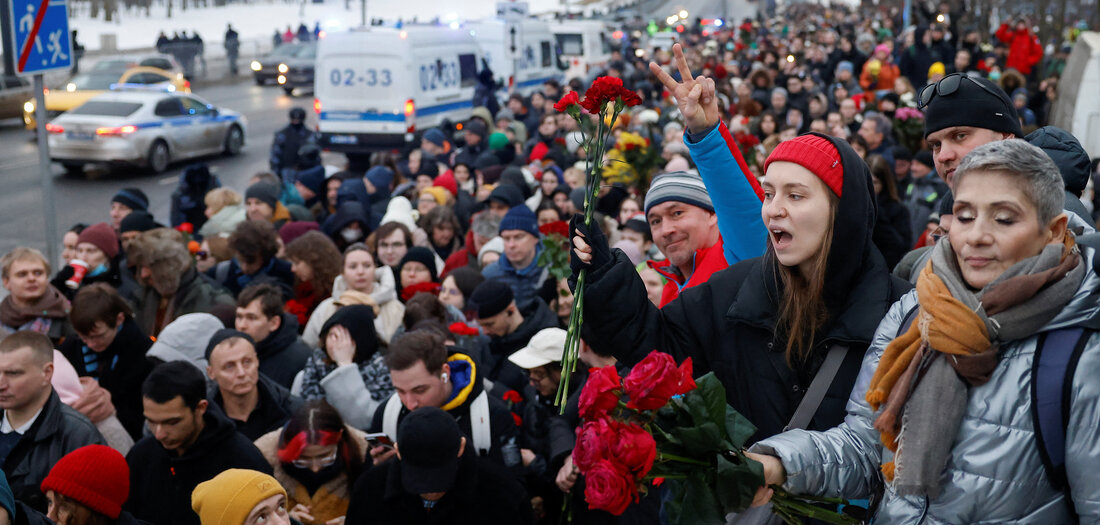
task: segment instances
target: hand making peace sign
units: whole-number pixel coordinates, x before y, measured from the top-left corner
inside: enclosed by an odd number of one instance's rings
[[[673,48],[676,64],[681,76],[681,81],[677,82],[655,62],[649,62],[650,71],[658,77],[665,87],[675,99],[689,132],[700,132],[718,123],[721,118],[713,79],[700,76],[693,78],[680,44],[676,43]]]

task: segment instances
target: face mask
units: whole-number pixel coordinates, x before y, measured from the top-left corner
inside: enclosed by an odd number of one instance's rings
[[[351,243],[357,240],[361,237],[361,230],[356,229],[352,228],[344,228],[340,233],[342,238],[347,242]]]
[[[96,267],[95,269],[88,273],[88,276],[91,277],[97,276],[106,272],[108,269],[107,265],[104,263]]]
[[[998,71],[994,71],[989,73],[989,80],[996,82],[997,81],[1001,78],[1001,73]]]
[[[283,469],[292,477],[298,481],[312,494],[324,484],[343,473],[341,461],[325,467],[316,472],[314,472],[308,468],[297,467],[289,463],[282,463]]]

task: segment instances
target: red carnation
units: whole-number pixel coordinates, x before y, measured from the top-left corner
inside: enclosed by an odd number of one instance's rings
[[[566,112],[569,108],[571,106],[580,104],[579,96],[576,91],[571,91],[565,94],[554,106],[555,110],[559,112]]]
[[[580,103],[589,113],[597,113],[609,102],[613,102],[621,98],[626,106],[634,106],[641,103],[641,98],[635,93],[623,87],[622,79],[614,77],[604,76],[596,79],[585,94],[585,99]]]
[[[518,415],[514,413],[511,413],[515,424],[518,427],[522,427],[523,423],[523,422],[522,418]]]
[[[664,406],[674,396],[694,389],[695,385],[692,375],[692,365],[689,357],[678,369],[671,355],[654,350],[644,359],[633,367],[630,373],[623,382],[624,390],[630,398],[627,407],[642,410],[656,410]]]
[[[439,283],[431,282],[427,282],[419,283],[402,289],[401,294],[402,300],[406,302],[418,293],[429,293],[438,296],[441,286]]]
[[[636,479],[617,465],[607,460],[600,460],[586,473],[585,488],[585,499],[588,503],[590,509],[602,509],[614,515],[621,515],[631,503],[638,499],[637,484]]]
[[[507,402],[514,403],[519,403],[523,401],[522,395],[518,391],[514,390],[508,390],[502,395],[502,399]]]
[[[539,231],[544,235],[550,235],[555,234],[560,235],[563,237],[567,237],[569,232],[569,227],[567,221],[555,221],[550,223],[547,223],[539,227]]]
[[[191,234],[194,232],[194,227],[192,223],[188,222],[183,222],[176,227],[177,230],[184,233]]]
[[[622,387],[620,378],[614,366],[607,366],[591,371],[579,398],[579,412],[581,417],[590,421],[600,418],[619,404],[619,392]]]

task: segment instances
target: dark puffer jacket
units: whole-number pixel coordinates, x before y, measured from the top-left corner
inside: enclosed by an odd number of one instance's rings
[[[813,429],[828,429],[840,423],[845,415],[845,405],[877,325],[890,307],[911,286],[891,277],[881,254],[871,243],[876,214],[868,167],[846,143],[829,138],[841,154],[844,176],[841,199],[837,207],[823,293],[829,318],[815,335],[807,361],[790,366],[785,357],[786,339],[776,331],[781,282],[776,272],[778,263],[766,256],[745,260],[713,275],[707,283],[684,291],[678,298],[659,310],[647,300],[646,288],[623,252],[615,251],[614,261],[588,273],[583,337],[597,353],[611,354],[631,367],[654,349],[670,353],[679,361],[691,356],[696,376],[713,371],[726,387],[727,401],[759,428],[753,441],[776,434],[786,426],[824,360],[827,350],[837,342],[849,346],[842,366],[810,424]]]
[[[286,388],[291,388],[294,379],[298,372],[304,369],[306,362],[311,354],[310,348],[300,338],[298,334],[298,323],[294,315],[283,313],[280,327],[266,338],[256,344],[257,355],[260,361],[260,372],[275,382]]]

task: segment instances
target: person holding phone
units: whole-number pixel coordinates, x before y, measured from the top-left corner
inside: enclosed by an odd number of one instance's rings
[[[368,448],[366,437],[361,431],[345,424],[337,410],[322,399],[305,402],[283,428],[260,437],[255,444],[274,469],[274,476],[286,491],[289,515],[305,525],[341,525],[348,510],[351,486],[363,470]]]

